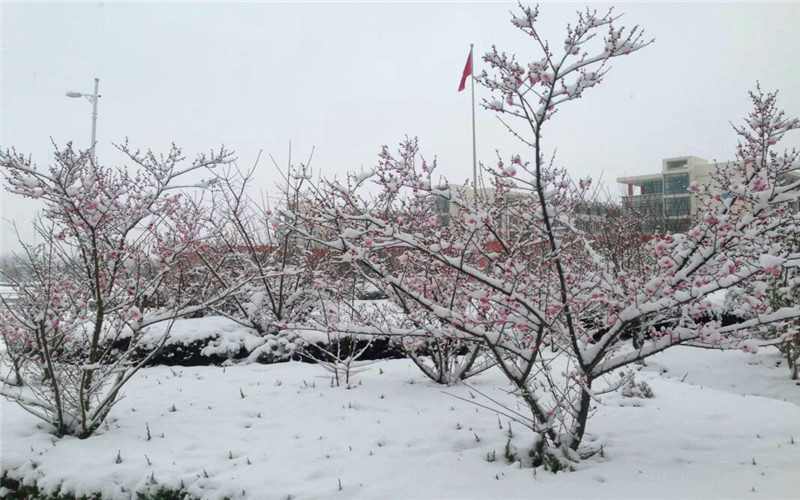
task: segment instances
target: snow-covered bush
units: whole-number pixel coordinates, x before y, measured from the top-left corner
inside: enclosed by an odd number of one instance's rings
[[[290,164],[285,173],[287,177],[283,200],[277,200],[278,207],[265,206],[253,199],[249,190],[255,167],[244,172],[237,167],[228,167],[219,176],[213,187],[215,212],[213,219],[217,230],[214,237],[197,250],[196,272],[204,276],[205,293],[214,294],[219,289],[225,289],[240,280],[247,280],[242,292],[214,305],[210,310],[212,314],[224,316],[256,331],[266,340],[248,355],[247,362],[269,359],[287,359],[293,356],[301,342],[293,330],[294,326],[307,320],[320,306],[320,298],[326,295],[328,287],[321,270],[326,263],[326,250],[313,247],[311,242],[299,239],[291,229],[294,211],[303,209],[303,187],[309,172],[307,164],[296,168]]]
[[[171,325],[162,323],[148,327],[143,333],[135,356],[141,359],[166,335],[166,341],[158,354],[150,360],[150,364],[190,366],[217,364],[229,364],[248,357],[252,352],[266,343],[268,339],[255,330],[222,316],[206,316],[197,318],[179,318]]]
[[[359,332],[375,335],[385,334],[420,369],[424,375],[439,384],[450,385],[467,379],[484,371],[494,365],[491,357],[481,342],[470,339],[459,338],[453,335],[447,335],[450,326],[422,309],[415,303],[396,293],[388,286],[384,292],[389,299],[380,303],[361,303],[359,318]],[[395,266],[404,268],[406,273],[410,272],[411,261],[403,257],[396,261]]]
[[[428,339],[416,337],[406,338],[401,344],[404,352],[427,377],[440,384],[449,385],[466,380],[490,368],[494,365],[493,359],[481,343],[464,339],[440,337],[435,335]]]
[[[649,399],[654,397],[654,393],[650,385],[645,380],[637,381],[632,377],[621,389],[621,393],[623,397]]]
[[[736,162],[718,166],[711,185],[698,188],[700,197],[707,206],[719,204],[728,193],[740,198],[739,208],[730,209],[733,220],[742,217],[751,225],[763,226],[769,221],[784,222],[781,226],[767,234],[767,238],[752,242],[751,246],[764,272],[748,280],[744,280],[727,290],[724,307],[726,313],[742,322],[757,323],[760,316],[796,309],[800,303],[800,230],[798,226],[798,191],[800,187],[800,151],[795,150],[779,153],[773,148],[789,130],[800,128],[800,120],[787,118],[777,107],[777,92],[764,94],[758,85],[756,92],[750,93],[754,109],[747,118],[745,126],[734,127],[740,139]],[[753,338],[740,344],[743,350],[754,354],[760,346],[775,345],[785,357],[792,379],[798,378],[800,351],[800,319],[789,316],[785,320],[766,324],[760,324],[752,329]]]
[[[27,279],[11,281],[16,297],[13,301],[4,301],[0,316],[0,330],[5,338],[13,340],[7,352],[18,367],[26,386],[18,389],[4,384],[2,394],[54,427],[56,434],[89,437],[102,423],[118,399],[123,385],[156,354],[168,337],[169,326],[160,339],[145,346],[143,337],[149,325],[172,322],[176,317],[196,311],[232,293],[241,283],[222,289],[198,303],[191,290],[178,289],[158,302],[155,298],[188,253],[196,247],[207,231],[207,212],[202,204],[176,189],[177,182],[185,183],[186,174],[229,162],[232,156],[224,150],[199,157],[186,165],[180,149],[173,147],[164,157],[132,150],[125,144],[118,148],[132,161],[134,169],[102,166],[94,161],[90,151],[75,151],[70,143],[63,151],[56,151],[53,164],[46,170],[38,169],[29,159],[13,151],[0,152],[0,164],[5,174],[9,192],[44,201],[44,213],[35,225],[39,244],[23,244]],[[132,354],[141,348],[147,352],[143,359],[132,360]]]
[[[763,339],[770,342],[777,340],[776,346],[786,359],[792,381],[800,378],[800,320],[796,319],[779,327],[771,327],[762,335]],[[774,278],[769,291],[770,306],[774,309],[795,306],[800,303],[800,274],[796,268],[787,268]]]
[[[782,325],[800,315],[799,305],[760,310],[752,319],[724,327],[708,319],[709,295],[798,265],[800,258],[787,244],[787,236],[796,232],[799,219],[786,206],[796,201],[800,181],[786,177],[798,169],[798,153],[777,154],[771,150],[784,133],[799,126],[797,121],[784,118],[774,107],[775,94],[752,93],[754,109],[739,132],[742,142],[735,162],[719,170],[711,186],[691,186],[701,206],[695,225],[684,234],[657,234],[646,243],[649,263],[635,273],[597,250],[592,239],[579,227],[576,207],[586,200],[590,179],[573,180],[544,149],[543,131],[560,107],[583,96],[584,92],[602,81],[611,59],[627,55],[649,45],[638,29],[616,28],[619,16],[587,10],[568,28],[562,51],[558,51],[538,35],[538,8],[521,7],[522,15],[511,20],[542,54],[527,64],[494,49],[483,57],[495,74],[482,74],[478,80],[498,97],[484,106],[505,120],[521,120],[523,128],[513,132],[528,149],[490,170],[492,188],[471,200],[446,184],[432,182],[436,164],[420,159],[416,139],[402,142],[395,157],[386,146],[374,171],[351,175],[346,182],[326,181],[316,188],[317,199],[302,221],[325,229],[304,236],[339,252],[397,297],[408,302],[407,315],[415,323],[402,329],[405,336],[436,335],[482,342],[530,412],[526,424],[543,439],[543,447],[570,460],[578,459],[583,437],[598,394],[625,386],[634,371],[627,366],[675,345],[692,342],[738,347],[754,345],[747,337],[757,325]],[[450,224],[444,227],[433,219],[429,208],[441,197],[457,208]],[[431,332],[425,317],[435,317],[445,328]],[[381,192],[367,196],[362,187],[371,179]],[[591,45],[606,31],[601,47],[591,52]],[[641,339],[634,348],[629,338]]]
[[[213,293],[243,279],[248,280],[242,292],[214,305],[210,311],[256,331],[265,341],[246,355],[245,362],[302,359],[318,363],[332,374],[336,384],[347,384],[359,358],[373,349],[374,337],[359,338],[358,333],[349,331],[351,326],[364,324],[369,302],[355,300],[365,289],[364,280],[348,266],[336,261],[329,250],[299,236],[294,228],[300,220],[297,215],[307,211],[310,200],[304,190],[311,173],[308,164],[293,165],[290,160],[285,172],[285,185],[281,186],[283,196],[274,207],[257,202],[248,191],[255,168],[243,172],[237,167],[229,167],[219,175],[214,187],[215,222],[217,229],[215,236],[196,252],[198,267],[194,272],[204,275],[205,293]],[[314,231],[313,225],[301,225],[305,231]]]
[[[800,304],[800,274],[797,267],[786,267],[775,269],[761,280],[745,283],[728,291],[725,301],[725,311],[740,321],[750,320],[758,314]],[[761,342],[752,341],[741,346],[745,351],[755,353],[759,346],[774,345],[784,356],[792,379],[796,380],[800,374],[800,319],[762,326],[756,330],[755,335]],[[793,237],[788,238],[788,243],[795,254],[800,255],[800,239],[796,233]]]
[[[478,340],[459,336],[451,323],[442,320],[425,305],[411,299],[386,279],[382,267],[386,266],[413,281],[413,286],[423,293],[434,294],[440,300],[452,299],[449,307],[475,311],[473,299],[456,292],[461,284],[456,278],[457,272],[424,255],[410,252],[401,244],[374,245],[375,241],[367,237],[371,225],[369,220],[345,220],[342,215],[354,211],[358,213],[378,213],[387,220],[394,220],[409,231],[426,230],[441,235],[463,234],[466,226],[457,215],[447,224],[430,199],[405,200],[399,193],[402,184],[395,181],[393,159],[387,149],[383,149],[380,165],[374,170],[347,177],[344,185],[334,180],[311,186],[310,194],[315,198],[305,211],[296,213],[295,231],[309,240],[334,251],[367,283],[366,287],[379,291],[382,296],[389,297],[389,301],[379,314],[359,312],[354,318],[342,317],[329,319],[328,324],[332,331],[384,336],[399,339],[399,345],[425,375],[438,383],[449,384],[465,379],[490,367],[493,358],[486,356],[485,345]],[[345,246],[331,243],[337,237],[360,240],[370,251],[373,261],[369,262],[359,258],[358,252],[348,251]],[[358,192],[365,181],[376,176],[386,181],[389,188],[378,197],[363,196]],[[409,141],[403,145],[403,161],[414,162],[417,151],[416,141]],[[438,189],[449,196],[449,187],[443,186]],[[430,169],[424,163],[422,169]]]

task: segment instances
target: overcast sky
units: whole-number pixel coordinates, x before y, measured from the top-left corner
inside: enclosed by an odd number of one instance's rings
[[[484,69],[478,57],[494,44],[526,61],[540,57],[534,44],[508,23],[510,3],[314,3],[297,4],[57,3],[0,3],[2,39],[0,145],[31,154],[41,166],[51,159],[50,137],[60,145],[70,140],[83,147],[89,144],[91,104],[64,96],[66,89],[91,93],[94,77],[99,77],[101,94],[98,125],[98,160],[114,163],[122,161],[111,145],[128,137],[133,145],[164,152],[173,140],[190,156],[223,143],[236,152],[241,163],[250,165],[262,149],[284,163],[291,140],[297,161],[316,147],[313,164],[325,177],[374,165],[381,144],[397,144],[406,134],[419,136],[424,154],[438,156],[441,173],[456,182],[471,176],[470,95],[456,90],[471,42],[475,44],[477,71]],[[728,121],[737,121],[749,110],[747,92],[759,79],[764,89],[782,89],[781,105],[795,116],[800,115],[800,3],[669,3],[614,3],[626,26],[640,24],[657,43],[628,57],[616,59],[604,83],[562,109],[545,131],[546,148],[557,148],[559,163],[575,175],[613,182],[617,176],[657,172],[661,158],[688,155],[724,161],[731,158],[736,142]],[[493,164],[497,148],[504,156],[524,151],[490,112],[477,108],[478,159]],[[544,3],[540,10],[541,29],[559,48],[566,24],[585,3]],[[37,203],[2,193],[2,216],[19,224],[25,236]],[[277,174],[269,162],[260,162],[257,187],[274,192]],[[18,248],[4,220],[2,252]],[[595,3],[591,8],[606,9],[610,4]],[[786,145],[800,145],[796,134]],[[477,88],[477,99],[488,95]]]

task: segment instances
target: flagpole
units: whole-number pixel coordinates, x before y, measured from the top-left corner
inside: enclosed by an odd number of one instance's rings
[[[478,185],[477,178],[476,144],[475,114],[475,91],[474,87],[475,79],[474,73],[475,74],[473,50],[473,44],[470,44],[470,52],[471,80],[472,108],[472,138],[473,160],[473,178],[475,195],[477,196]]]

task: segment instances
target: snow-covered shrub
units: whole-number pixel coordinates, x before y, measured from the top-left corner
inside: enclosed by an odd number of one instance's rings
[[[636,381],[635,378],[631,378],[621,389],[621,393],[623,397],[649,399],[654,397],[654,393],[650,385],[645,381]]]
[[[353,209],[366,211],[373,210],[403,226],[407,231],[428,230],[447,237],[463,233],[465,225],[457,215],[447,224],[428,199],[409,204],[397,195],[401,184],[395,182],[391,156],[385,148],[378,169],[348,177],[344,185],[335,180],[311,187],[314,200],[303,213],[297,213],[296,231],[307,239],[341,254],[341,260],[351,266],[370,287],[389,299],[378,311],[365,315],[362,310],[354,319],[344,316],[327,321],[332,330],[339,332],[349,331],[399,339],[399,345],[425,375],[438,383],[451,384],[481,372],[493,364],[492,357],[488,356],[484,344],[476,339],[463,338],[451,323],[442,320],[424,304],[412,300],[385,278],[383,267],[389,268],[413,281],[415,289],[434,295],[440,300],[453,299],[449,306],[469,314],[476,313],[475,299],[456,292],[460,286],[459,281],[453,279],[458,273],[424,255],[410,252],[401,244],[377,245],[367,236],[370,230],[370,220],[346,220],[341,216]],[[376,176],[384,180],[392,187],[375,200],[359,195],[359,189],[366,180]],[[368,248],[373,260],[369,262],[360,259],[356,251],[344,251],[347,247],[333,242],[338,238],[359,240]],[[417,146],[415,141],[409,141],[404,147],[404,160],[414,162]],[[449,187],[443,186],[440,191],[449,195]]]
[[[179,365],[184,366],[228,364],[252,357],[259,361],[272,361],[286,358],[285,353],[280,352],[280,345],[288,346],[288,340],[278,343],[272,336],[264,336],[254,329],[222,316],[206,316],[199,318],[181,318],[169,326],[169,334],[160,352],[150,360],[150,364]],[[142,358],[165,336],[167,325],[159,324],[149,327],[144,331],[136,354]],[[293,350],[292,345],[287,348]]]
[[[290,160],[285,172],[285,185],[280,187],[284,195],[275,207],[264,206],[249,195],[248,189],[254,170],[243,171],[231,166],[219,177],[214,189],[217,231],[214,238],[197,251],[198,263],[202,263],[206,293],[229,287],[232,282],[246,278],[248,282],[242,292],[214,305],[210,311],[256,330],[265,341],[246,356],[246,362],[300,359],[316,362],[332,373],[336,383],[349,383],[349,376],[360,357],[385,344],[350,331],[350,327],[362,325],[370,302],[355,299],[371,287],[348,265],[342,265],[329,250],[299,236],[296,225],[309,232],[315,231],[314,225],[302,225],[298,215],[306,211],[311,200],[303,189],[311,175],[308,164],[292,165]]]
[[[426,376],[439,384],[450,385],[470,378],[490,368],[494,365],[493,359],[481,343],[463,339],[432,336],[428,338],[413,337],[404,339],[401,345],[405,353]]]
[[[792,381],[800,378],[800,320],[796,319],[792,322],[788,322],[784,325],[771,327],[762,335],[763,339],[771,343],[777,340],[776,346],[786,359]],[[780,275],[775,278],[769,291],[770,304],[773,309],[795,306],[800,303],[800,274],[796,268],[783,270]]]
[[[439,384],[450,385],[469,378],[480,373],[493,366],[492,358],[480,342],[446,335],[449,325],[440,321],[435,315],[428,314],[415,303],[407,301],[403,296],[392,292],[390,287],[384,292],[389,299],[381,302],[361,302],[360,331],[364,333],[371,332],[373,336],[382,333],[389,335],[388,339],[397,339],[394,343],[406,357],[410,358],[425,376]],[[401,264],[408,271],[409,260]]]
[[[247,362],[288,359],[296,354],[302,342],[294,330],[305,323],[321,308],[321,302],[335,285],[333,277],[322,272],[331,268],[326,249],[315,248],[311,242],[299,238],[291,228],[295,218],[294,212],[304,210],[303,186],[309,174],[308,165],[297,167],[290,164],[285,173],[287,177],[283,200],[278,201],[278,207],[265,206],[253,199],[248,190],[255,169],[243,171],[236,167],[229,167],[219,176],[213,188],[215,210],[214,221],[216,228],[215,236],[198,249],[195,271],[202,275],[206,293],[212,294],[219,289],[224,289],[243,279],[247,281],[241,292],[215,304],[209,311],[255,330],[264,340],[262,344],[250,352],[246,358]]]
[[[266,340],[262,345],[249,353],[245,362],[271,362],[287,360],[293,357],[297,354],[299,349],[303,344],[303,340],[293,329],[276,329],[271,332],[267,332],[267,336],[261,336]]]
[[[785,358],[792,380],[800,379],[800,318],[777,325],[772,325],[766,329],[761,329],[760,338],[767,343],[775,345]],[[800,272],[797,267],[786,267],[779,271],[773,271],[766,281],[768,287],[766,292],[771,310],[777,310],[781,308],[797,306],[800,302]],[[795,232],[789,243],[796,255],[800,255],[800,234]]]
[[[357,296],[362,287],[358,286],[359,276],[354,274],[350,278],[340,282],[339,288],[324,296],[320,295],[319,306],[297,332],[303,342],[298,354],[306,360],[316,363],[331,375],[332,385],[350,387],[352,377],[365,370],[375,359],[361,359],[373,349],[373,344],[384,339],[374,335],[362,333],[363,325],[375,323],[379,317],[386,316],[386,301],[368,301],[358,300]]]
[[[710,294],[764,278],[778,270],[799,265],[800,257],[786,245],[788,235],[796,233],[799,220],[786,206],[797,199],[800,180],[787,176],[798,169],[798,153],[777,154],[772,149],[782,136],[799,125],[776,112],[774,94],[752,93],[754,108],[744,127],[736,129],[742,140],[734,162],[718,169],[710,186],[691,186],[700,207],[695,225],[683,234],[657,233],[646,243],[649,263],[635,274],[596,249],[591,238],[579,227],[576,207],[585,201],[591,182],[571,178],[544,148],[543,132],[556,111],[602,81],[611,59],[633,53],[649,44],[637,28],[628,31],[615,25],[619,17],[587,10],[568,29],[562,52],[539,38],[537,8],[521,7],[523,13],[511,22],[532,40],[533,48],[544,52],[527,64],[494,49],[483,57],[495,74],[482,73],[478,81],[496,95],[503,106],[485,105],[506,120],[521,120],[524,128],[514,133],[528,149],[488,171],[492,187],[469,199],[443,182],[433,182],[436,164],[420,159],[416,139],[402,142],[395,156],[384,146],[375,170],[349,176],[347,182],[327,181],[318,186],[312,209],[302,220],[325,229],[304,236],[341,253],[344,259],[357,264],[394,297],[413,305],[404,309],[412,322],[396,333],[408,336],[440,335],[483,342],[529,412],[527,425],[544,439],[544,448],[570,460],[576,459],[597,395],[622,387],[633,371],[627,366],[673,346],[694,341],[732,347],[753,346],[749,336],[758,325],[781,325],[800,316],[800,305],[760,311],[750,320],[726,326],[708,320]],[[445,228],[434,220],[429,209],[440,197],[448,200],[456,214]],[[366,195],[362,187],[371,179],[380,191]],[[426,317],[433,317],[445,327],[432,329]],[[606,31],[602,44],[594,51],[590,46]],[[630,337],[642,339],[632,349]]]
[[[800,304],[800,274],[797,267],[786,267],[775,269],[761,280],[748,282],[729,290],[725,303],[726,311],[739,321],[746,321],[754,318],[760,313],[777,310],[788,307],[794,307]],[[759,346],[773,345],[783,354],[790,372],[790,377],[795,381],[800,375],[800,318],[776,324],[765,325],[757,329],[755,337],[761,340],[761,343],[752,341],[741,346],[747,352],[756,353]],[[800,255],[800,238],[796,234],[787,239],[795,254]]]
[[[200,304],[190,290],[179,289],[161,301],[153,300],[184,259],[194,249],[207,230],[207,210],[175,188],[178,181],[187,187],[186,174],[230,162],[231,155],[223,150],[209,156],[201,155],[187,166],[180,149],[173,147],[165,157],[131,150],[126,144],[118,148],[132,161],[134,169],[107,167],[96,163],[89,151],[75,151],[69,143],[63,151],[56,151],[54,161],[46,171],[38,169],[29,159],[13,151],[0,152],[0,164],[6,176],[8,192],[44,201],[43,216],[34,224],[39,244],[22,244],[25,252],[26,280],[10,279],[16,296],[12,302],[4,300],[0,316],[0,330],[5,338],[14,339],[8,352],[27,386],[16,389],[4,384],[2,394],[54,427],[56,434],[89,437],[102,423],[118,399],[123,385],[145,364],[156,355],[168,337],[169,325],[160,339],[144,344],[148,325],[171,323],[176,317],[196,311],[232,293],[242,282],[208,296]],[[135,361],[132,354],[142,348],[147,355]]]

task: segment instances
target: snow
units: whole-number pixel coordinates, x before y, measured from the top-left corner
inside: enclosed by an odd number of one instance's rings
[[[712,311],[719,314],[725,311],[725,301],[727,290],[718,290],[705,296],[705,300],[709,302]]]
[[[677,346],[662,352],[648,359],[646,371],[666,371],[663,375],[667,377],[683,379],[685,383],[697,385],[743,396],[758,396],[791,402],[800,406],[800,385],[789,379],[789,370],[781,354],[774,348],[761,348],[757,356],[740,350],[714,351],[700,348]]]
[[[762,254],[759,258],[759,262],[764,269],[769,269],[780,268],[786,260],[786,259],[774,255],[768,254]]]
[[[265,342],[265,338],[259,335],[257,331],[239,324],[229,318],[218,316],[210,316],[202,318],[180,319],[175,321],[170,330],[166,345],[182,345],[187,346],[198,341],[209,341],[201,351],[202,356],[226,356],[239,354],[243,347],[249,353]],[[163,338],[165,331],[169,326],[169,322],[163,322],[152,326],[142,335],[141,341],[144,346],[155,345]]]
[[[779,358],[768,348],[755,355],[678,347],[655,357],[637,377],[653,386],[655,399],[624,398],[619,394],[604,396],[597,414],[590,422],[587,443],[604,444],[604,458],[597,455],[580,464],[577,471],[554,474],[506,463],[502,454],[508,439],[508,420],[468,402],[488,403],[465,385],[446,388],[426,380],[409,360],[382,361],[372,365],[351,389],[332,388],[319,366],[300,363],[214,367],[155,367],[142,370],[126,388],[126,396],[114,409],[108,426],[87,440],[53,438],[35,419],[14,405],[3,400],[3,471],[52,492],[58,487],[78,495],[101,491],[103,498],[128,499],[147,487],[151,473],[158,484],[177,488],[182,482],[192,495],[202,498],[314,499],[321,498],[646,498],[795,498],[800,488],[800,388],[788,379],[786,366],[773,367]],[[470,380],[476,389],[515,408],[501,374],[494,369]],[[512,422],[512,445],[523,448],[531,446],[531,435]],[[496,452],[496,462],[486,462],[487,453]]]
[[[322,343],[323,344],[328,344],[329,342],[351,338],[355,338],[358,340],[369,340],[370,338],[374,338],[374,335],[366,333],[356,333],[336,331],[326,332],[317,330],[297,329],[293,332],[301,339],[305,342],[312,344]],[[352,325],[351,331],[356,331],[359,325]],[[342,325],[350,326],[346,322]]]
[[[352,228],[348,228],[342,233],[342,237],[348,239],[355,239],[359,237],[364,233],[363,231],[359,231]]]

